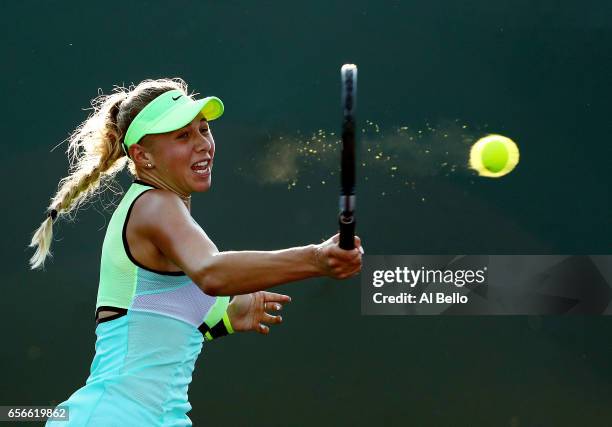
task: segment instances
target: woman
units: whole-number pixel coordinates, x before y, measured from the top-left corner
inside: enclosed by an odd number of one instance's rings
[[[208,123],[223,114],[223,103],[215,96],[194,101],[182,79],[144,80],[130,91],[118,87],[111,95],[98,97],[93,103],[94,113],[70,136],[68,152],[72,161],[71,174],[60,181],[59,190],[49,205],[49,215],[33,236],[31,246],[38,248],[30,261],[32,268],[42,267],[50,248],[53,220],[75,209],[127,164],[135,179],[117,207],[109,223],[102,248],[100,278],[96,309],[96,351],[87,383],[60,406],[69,407],[69,422],[49,421],[47,425],[104,426],[186,426],[192,424],[186,414],[191,408],[186,396],[196,359],[202,348],[202,343],[235,331],[255,331],[267,335],[270,325],[283,321],[280,316],[267,313],[290,301],[289,296],[263,291],[275,285],[323,275],[339,279],[351,277],[361,269],[361,249],[359,237],[354,238],[357,249],[348,252],[339,248],[337,235],[322,243],[269,252],[259,251],[220,252],[191,216],[191,193],[208,191],[216,147]]]

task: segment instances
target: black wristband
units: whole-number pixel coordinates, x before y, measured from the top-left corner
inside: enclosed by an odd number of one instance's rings
[[[222,318],[214,326],[210,327],[205,322],[198,328],[205,338],[205,340],[210,341],[210,340],[219,338],[230,334]]]

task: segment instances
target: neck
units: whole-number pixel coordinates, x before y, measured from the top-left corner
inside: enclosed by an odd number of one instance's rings
[[[172,192],[178,195],[181,199],[187,208],[190,213],[191,211],[191,194],[188,193],[186,194],[153,174],[147,173],[147,171],[141,172],[137,173],[137,179],[141,180],[150,184],[151,184],[160,189],[164,189]]]

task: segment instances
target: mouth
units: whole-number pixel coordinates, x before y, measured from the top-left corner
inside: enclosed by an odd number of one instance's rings
[[[206,160],[199,161],[191,165],[191,169],[197,174],[202,176],[209,175],[211,171],[212,164],[211,159],[204,159]]]

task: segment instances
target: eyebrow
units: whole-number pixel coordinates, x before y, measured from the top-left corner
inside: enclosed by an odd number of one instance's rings
[[[190,127],[191,123],[189,123],[183,127],[176,130],[173,132],[178,132],[183,131]],[[204,123],[208,124],[208,121],[204,118],[202,118],[199,123],[200,126],[202,122],[206,122]]]

